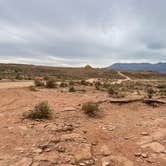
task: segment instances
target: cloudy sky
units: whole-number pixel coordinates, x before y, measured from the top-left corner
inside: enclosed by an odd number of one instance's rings
[[[153,63],[166,61],[166,0],[0,0],[0,63],[23,63],[44,65],[65,66],[82,66],[86,64],[90,64],[96,67],[100,67],[107,66],[116,62],[151,62]]]

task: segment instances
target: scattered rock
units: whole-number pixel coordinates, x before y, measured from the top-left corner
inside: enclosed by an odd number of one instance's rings
[[[77,110],[73,107],[67,107],[63,109],[63,111],[67,111],[67,112],[71,111],[75,111]]]
[[[19,161],[16,163],[12,165],[14,166],[31,166],[33,161],[32,160],[31,158],[27,158],[25,157],[23,158]]]
[[[102,166],[111,166],[112,164],[115,165],[121,165],[122,164],[124,166],[134,166],[133,162],[126,158],[127,157],[119,156],[110,156],[102,158],[101,163],[102,161]]]
[[[164,150],[165,152],[165,147],[161,144],[157,142],[151,142],[153,143],[149,143],[142,146],[142,148],[151,148],[154,152],[159,153],[163,152]]]
[[[88,160],[92,158],[91,147],[91,145],[89,144],[81,143],[83,144],[79,144],[75,147],[73,147],[73,154],[76,160],[77,161]]]
[[[140,155],[144,158],[147,158],[149,156],[145,153],[143,153]]]
[[[83,138],[80,134],[74,133],[70,133],[72,134],[65,134],[61,136],[60,140],[63,141],[80,141],[80,142],[85,140],[85,138]]]
[[[104,130],[113,131],[116,127],[111,124],[107,124],[109,125],[105,125],[99,126],[99,127]]]
[[[42,149],[38,148],[34,148],[33,151],[35,153],[42,153],[44,151]]]
[[[104,156],[109,156],[111,153],[109,148],[107,147],[109,146],[103,145],[100,150],[100,153]]]
[[[150,134],[146,132],[142,132],[141,135],[144,136],[148,136]]]
[[[137,157],[141,157],[141,153],[139,152],[137,153],[135,153],[134,156]]]
[[[57,153],[58,152],[52,151],[44,153],[43,153],[34,157],[34,160],[39,161],[49,161],[53,163],[55,163],[59,158],[59,157]]]

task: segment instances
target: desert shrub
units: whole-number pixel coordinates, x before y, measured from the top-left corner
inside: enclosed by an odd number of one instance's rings
[[[69,89],[69,92],[75,92],[76,91],[74,87],[72,85]]]
[[[116,98],[120,98],[125,97],[125,93],[123,92],[122,91],[122,87],[121,89],[119,84],[112,84],[114,85],[110,85],[108,89],[108,93],[110,97]]]
[[[95,87],[98,91],[99,90],[101,85],[100,81],[96,81],[98,82],[95,82]]]
[[[74,82],[72,81],[70,81],[69,84],[70,86],[74,86]]]
[[[82,105],[82,109],[86,115],[87,114],[89,116],[95,116],[99,110],[98,105],[96,103],[92,102],[87,102]]]
[[[46,80],[46,81],[50,79],[49,76],[44,76],[44,80]]]
[[[24,79],[23,78],[20,74],[17,74],[15,78],[15,79],[20,80]]]
[[[40,86],[44,86],[44,82],[43,81],[39,79],[35,79],[34,82],[35,86],[40,87]]]
[[[50,79],[46,81],[46,87],[49,88],[56,88],[57,86],[57,85],[54,79]]]
[[[159,92],[161,96],[165,97],[166,95],[166,88],[162,88],[164,89],[160,89]]]
[[[81,80],[80,84],[83,85],[87,86],[88,84],[88,82],[84,80]]]
[[[108,94],[111,96],[116,95],[118,94],[117,90],[112,86],[109,86],[108,90]]]
[[[62,87],[67,87],[69,85],[67,83],[63,82],[61,82],[59,86]]]
[[[147,95],[149,99],[150,97],[150,100],[153,96],[155,92],[153,88],[149,87],[148,89],[147,87]]]
[[[35,87],[36,86],[29,86],[29,90],[32,91],[37,91]]]
[[[159,84],[157,87],[157,88],[162,89],[166,89],[166,84]]]
[[[108,89],[110,86],[110,84],[105,82],[104,81],[103,86],[104,88]]]
[[[30,119],[50,119],[52,115],[52,110],[48,104],[49,103],[45,101],[43,102],[42,102],[36,105],[33,110],[32,110],[28,113],[23,114],[24,117]]]

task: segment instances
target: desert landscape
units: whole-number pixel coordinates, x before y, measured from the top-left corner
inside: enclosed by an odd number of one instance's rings
[[[166,36],[166,0],[0,0],[0,166],[166,166]]]
[[[2,65],[4,70],[1,69],[0,94],[0,117],[1,121],[0,130],[0,165],[3,166],[152,166],[166,166],[166,75],[155,72],[137,71],[119,71],[113,70],[97,69],[87,66],[78,69],[58,68],[32,67],[17,65]],[[58,76],[63,70],[63,78]]]

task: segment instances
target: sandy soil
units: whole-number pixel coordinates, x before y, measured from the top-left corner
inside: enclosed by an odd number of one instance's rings
[[[19,87],[28,87],[34,85],[34,81],[6,81],[8,82],[3,81],[3,83],[1,80],[0,85],[0,89],[14,88]]]
[[[70,93],[64,90],[56,89],[55,90],[41,89],[36,92],[31,91],[27,88],[0,89],[0,166],[75,166],[84,166],[88,165],[101,166],[166,166],[166,106],[153,107],[139,102],[121,105],[106,103],[100,105],[101,112],[99,113],[98,117],[94,118],[87,117],[81,110],[81,104],[87,101],[99,101],[108,98],[107,93],[91,89],[88,90],[86,86],[86,92],[79,93],[81,92]],[[50,105],[54,110],[54,116],[52,120],[44,121],[35,121],[22,119],[22,114],[27,111],[33,108],[36,103],[44,100],[48,101]]]

